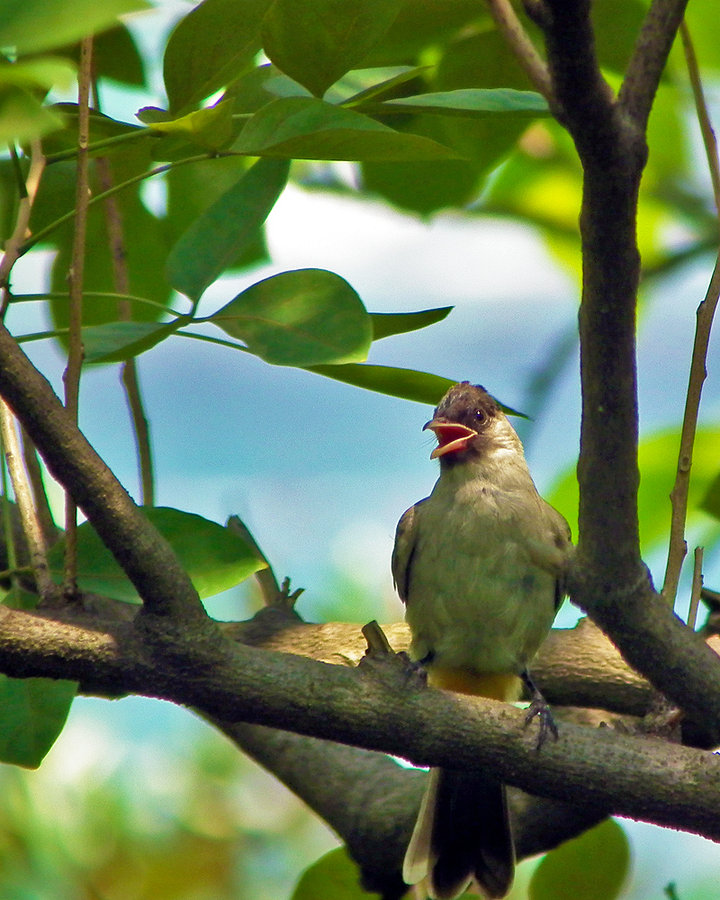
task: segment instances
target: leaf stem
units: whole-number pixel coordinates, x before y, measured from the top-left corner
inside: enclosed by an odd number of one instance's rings
[[[125,189],[144,180],[166,172],[182,165],[233,154],[203,153],[173,162],[161,165],[132,177],[87,200],[87,207],[90,208]],[[77,213],[77,207],[41,229],[24,242],[19,249],[19,255],[23,255],[36,245],[42,241],[60,227],[75,217]]]

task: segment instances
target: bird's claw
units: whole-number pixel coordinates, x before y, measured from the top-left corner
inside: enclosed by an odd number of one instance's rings
[[[538,751],[551,735],[554,740],[558,740],[558,729],[549,706],[543,697],[538,692],[533,695],[525,717],[525,727],[527,728],[531,721],[537,717],[539,720],[539,726],[536,748]]]

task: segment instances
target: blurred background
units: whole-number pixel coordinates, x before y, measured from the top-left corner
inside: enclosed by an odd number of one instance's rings
[[[176,337],[140,357],[139,364],[155,455],[158,505],[175,505],[222,523],[233,513],[244,519],[279,576],[305,589],[297,608],[307,620],[394,621],[403,616],[390,579],[389,562],[396,522],[405,508],[430,492],[437,474],[431,439],[421,431],[431,408],[349,387],[312,374],[269,366],[254,357]],[[267,900],[289,899],[302,869],[338,841],[300,802],[189,711],[138,698],[109,702],[79,697],[59,741],[36,773],[0,766],[0,896],[9,900],[84,898],[249,898]],[[309,181],[289,186],[267,221],[270,263],[214,283],[201,302],[208,313],[266,275],[298,267],[324,267],[347,278],[371,312],[398,312],[453,305],[449,318],[425,331],[389,338],[374,344],[369,362],[412,368],[481,383],[503,402],[534,417],[516,421],[539,490],[572,520],[576,517],[571,486],[578,449],[579,391],[576,327],[579,274],[540,231],[502,216],[441,213],[430,219],[401,213],[384,203],[319,192]],[[653,284],[643,303],[638,340],[642,435],[663,435],[681,420],[697,305],[705,294],[713,259],[702,255]],[[632,878],[623,896],[635,900],[661,897],[673,881],[682,900],[717,896],[720,847],[699,838],[626,822],[633,855]],[[138,494],[135,452],[116,368],[88,368],[81,387],[81,428],[131,493]],[[168,31],[189,5],[162,1],[154,13],[127,21],[148,62],[148,89],[104,87],[104,109],[120,119],[145,104],[164,105],[159,62]],[[646,481],[647,558],[657,584],[662,583],[669,500],[675,462],[670,455]],[[698,513],[689,540],[706,540],[705,583],[720,588],[717,521]],[[209,601],[209,609],[220,618],[247,618],[260,603],[251,583]],[[46,290],[50,253],[24,257],[15,269],[14,288],[28,293]],[[701,418],[707,429],[720,420],[717,336],[713,339]],[[51,341],[25,345],[31,357],[59,387],[64,361]],[[25,303],[10,311],[9,327],[18,334],[48,328],[40,307]],[[688,184],[699,191],[705,187],[693,126],[687,121]],[[662,238],[681,247],[689,234],[683,221],[667,219]],[[718,469],[717,442],[703,450],[708,474]],[[145,192],[149,208],[163,203],[162,185],[154,183]],[[355,176],[349,165],[335,164],[336,178],[351,185]],[[566,604],[557,625],[571,627],[579,613]],[[522,897],[528,863],[522,867],[514,896]],[[553,369],[551,390],[545,391],[548,370]]]

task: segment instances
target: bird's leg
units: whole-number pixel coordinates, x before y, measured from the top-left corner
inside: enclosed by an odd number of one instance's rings
[[[528,671],[524,670],[520,676],[530,695],[530,704],[527,711],[525,722],[525,728],[535,717],[539,717],[539,727],[537,743],[538,751],[550,735],[557,741],[558,735],[558,729],[546,700],[531,678]]]

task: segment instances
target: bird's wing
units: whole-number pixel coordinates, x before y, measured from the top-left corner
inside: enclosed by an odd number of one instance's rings
[[[421,501],[405,511],[398,523],[391,563],[393,579],[398,595],[403,602],[407,604],[409,589],[409,581],[411,562],[415,547],[418,512],[419,508],[424,501]]]

